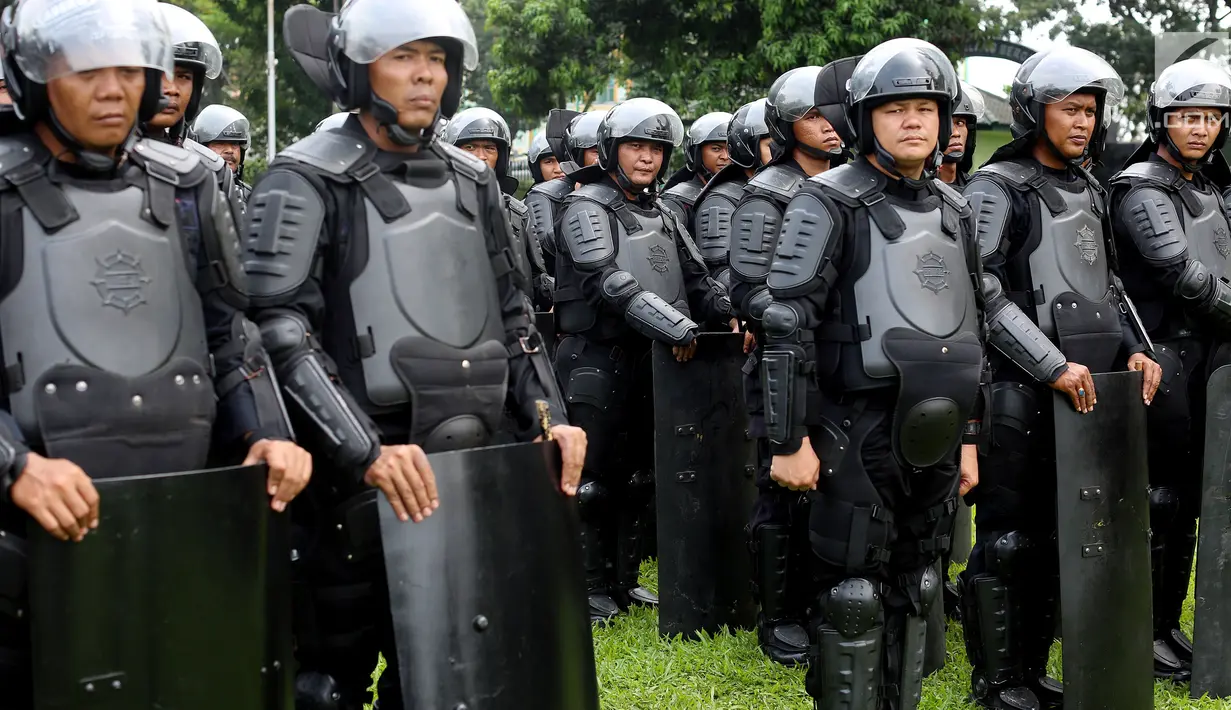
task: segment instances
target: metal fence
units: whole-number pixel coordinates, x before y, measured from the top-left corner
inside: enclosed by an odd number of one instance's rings
[[[528,158],[525,154],[511,156],[509,167],[509,174],[522,182],[532,181],[533,177],[528,166]]]

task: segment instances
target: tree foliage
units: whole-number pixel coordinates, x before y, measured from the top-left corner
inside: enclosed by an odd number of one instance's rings
[[[896,36],[916,36],[933,42],[955,56],[970,41],[992,36],[1004,25],[1000,13],[987,14],[978,0],[845,0],[810,3],[797,0],[488,0],[488,24],[501,29],[493,53],[496,64],[489,74],[495,97],[525,119],[539,119],[550,109],[576,96],[587,98],[605,87],[610,77],[632,80],[636,94],[656,96],[677,108],[686,120],[712,110],[730,110],[765,93],[775,77],[788,69],[861,53],[882,41]]]

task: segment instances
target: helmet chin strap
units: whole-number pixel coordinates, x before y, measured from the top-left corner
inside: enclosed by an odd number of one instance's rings
[[[87,149],[63,127],[52,110],[47,113],[49,119],[48,124],[53,134],[61,144],[65,146],[67,152],[72,154],[76,159],[76,164],[91,173],[105,174],[114,171],[119,164],[124,150],[117,150],[117,156],[113,157]],[[136,130],[135,125],[120,148],[126,148]]]
[[[935,156],[930,158],[925,162],[923,171],[919,179],[911,178],[902,174],[897,168],[896,159],[884,149],[878,140],[873,135],[874,152],[880,167],[895,177],[902,180],[909,188],[917,190],[924,189],[936,174]]]
[[[943,154],[942,159],[942,164],[955,164],[960,163],[965,156],[965,151],[963,150]]]
[[[379,126],[384,127],[391,142],[399,146],[408,147],[430,143],[436,125],[441,117],[439,107],[431,125],[427,128],[414,133],[400,126],[398,122],[398,112],[391,104],[373,93],[371,99],[371,111]]]
[[[1164,131],[1164,146],[1167,151],[1176,161],[1180,163],[1182,170],[1189,173],[1194,174],[1201,172],[1202,168],[1209,162],[1209,156],[1213,149],[1208,150],[1197,162],[1192,162],[1185,158],[1180,150],[1171,138],[1168,132]]]
[[[841,157],[841,148],[835,151],[830,151],[814,147],[797,140],[794,146],[806,155],[819,160],[833,160]]]

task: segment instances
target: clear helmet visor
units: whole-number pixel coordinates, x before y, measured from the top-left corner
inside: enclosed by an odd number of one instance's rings
[[[1054,49],[1044,55],[1022,81],[1030,87],[1033,99],[1044,104],[1058,103],[1082,89],[1094,88],[1106,92],[1105,107],[1112,107],[1120,104],[1125,94],[1125,86],[1118,74],[1105,60],[1089,51],[1071,46],[1062,46]]]
[[[682,121],[673,109],[664,103],[653,98],[634,98],[626,101],[612,108],[603,120],[606,136],[612,139],[641,138],[670,144],[674,147],[679,147],[683,140],[684,132]]]
[[[986,113],[986,104],[983,94],[976,88],[965,81],[960,82],[962,96],[954,111],[955,116],[973,117],[976,123],[984,121]]]
[[[1231,76],[1222,66],[1205,59],[1189,59],[1174,64],[1163,71],[1153,85],[1151,91],[1154,106],[1161,108],[1177,106],[1221,108],[1225,110],[1231,107]]]
[[[437,38],[453,39],[461,45],[463,70],[472,71],[478,66],[478,51],[474,30],[458,0],[350,0],[341,10],[335,21],[340,32],[341,50],[351,60],[360,64],[370,64],[392,50],[412,42]]]
[[[213,34],[200,19],[191,13],[177,6],[165,2],[160,4],[170,29],[174,54],[176,62],[191,62],[203,66],[205,75],[209,79],[216,79],[221,74],[223,63],[221,50]]]
[[[935,46],[925,41],[913,38],[898,38],[881,43],[865,54],[856,66],[847,84],[850,104],[856,104],[877,93],[889,93],[906,94],[914,92],[945,92],[952,98],[957,98],[958,80],[951,61]],[[887,67],[904,66],[909,66],[916,76],[881,76]]]
[[[197,141],[203,144],[219,141],[248,144],[250,138],[250,125],[248,119],[240,112],[230,107],[219,104],[214,104],[203,109],[193,123],[193,131]]]
[[[24,74],[32,81],[43,83],[71,74],[113,67],[137,67],[161,70],[170,78],[174,65],[171,33],[161,7],[155,0],[23,0],[16,8],[13,23],[16,39],[15,59]]]
[[[771,87],[766,102],[773,106],[781,118],[792,123],[800,120],[815,107],[816,83],[822,67],[816,66],[807,66],[790,70],[778,78]]]
[[[575,118],[567,130],[568,138],[567,143],[569,148],[585,150],[597,146],[597,136],[599,127],[606,115],[606,111],[590,111]]]
[[[728,128],[732,115],[724,112],[714,112],[699,117],[690,127],[687,135],[686,144],[690,146],[711,142],[726,141]]]
[[[443,138],[447,142],[456,144],[471,140],[489,140],[503,143],[507,146],[510,142],[510,130],[505,120],[496,112],[486,108],[476,107],[459,112],[449,119]]]

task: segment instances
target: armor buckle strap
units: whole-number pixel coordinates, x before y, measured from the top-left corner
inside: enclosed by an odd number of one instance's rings
[[[905,231],[905,224],[895,210],[887,203],[884,192],[877,192],[871,195],[860,197],[859,200],[867,210],[885,238],[892,241],[902,236]]]
[[[1057,188],[1049,184],[1045,175],[1039,173],[1026,182],[1027,186],[1037,191],[1041,199],[1051,212],[1052,216],[1056,216],[1067,211],[1067,204]]]
[[[32,163],[26,163],[5,174],[4,178],[16,188],[22,200],[42,227],[49,232],[59,229],[79,219],[79,214],[60,189],[52,184],[42,166]]]
[[[626,233],[630,235],[636,233],[641,230],[641,224],[635,217],[627,211],[627,204],[621,200],[616,200],[609,205],[612,212],[625,229]]]
[[[870,324],[866,322],[855,325],[836,323],[825,323],[815,331],[817,339],[824,341],[855,344],[870,340],[872,336]]]
[[[519,354],[536,354],[542,351],[542,335],[536,332],[528,336],[519,337],[517,342],[509,347],[510,356],[515,356]]]

